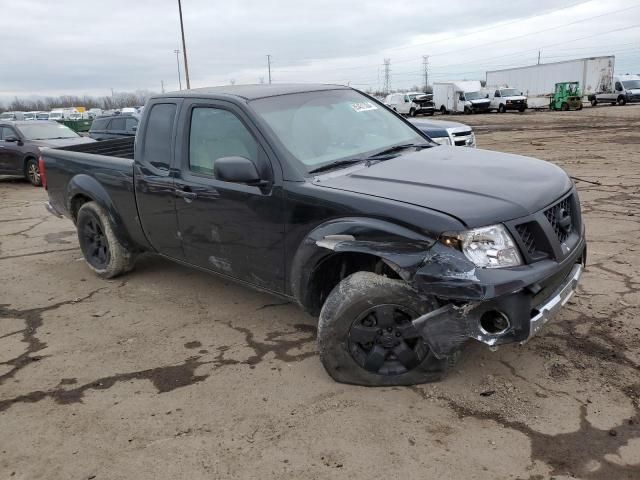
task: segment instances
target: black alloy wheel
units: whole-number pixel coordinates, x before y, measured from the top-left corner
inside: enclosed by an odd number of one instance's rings
[[[103,225],[95,215],[89,215],[87,219],[83,222],[81,239],[82,243],[82,250],[84,251],[86,260],[94,267],[98,269],[102,269],[106,268],[110,260],[110,252],[108,240],[105,234]]]
[[[370,308],[361,314],[352,324],[349,331],[349,348],[351,355],[355,362],[367,371],[381,375],[399,375],[410,371],[422,363],[428,354],[429,350],[421,335],[411,322],[411,318],[417,318],[417,314],[402,306],[390,304],[382,304]]]

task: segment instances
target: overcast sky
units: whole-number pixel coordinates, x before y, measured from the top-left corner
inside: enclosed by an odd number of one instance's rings
[[[372,0],[355,2],[346,0],[182,0],[192,87],[237,83],[258,83],[262,77],[267,82],[266,55],[272,54],[272,82],[304,82],[349,83],[363,89],[383,86],[383,58],[391,58],[391,88],[402,88],[423,83],[422,55],[429,55],[430,80],[483,79],[486,70],[536,63],[539,49],[544,62],[615,53],[617,73],[640,73],[640,0],[579,1],[575,0],[474,0],[404,1]],[[181,49],[177,0],[0,0],[0,43],[3,49],[0,64],[0,101],[17,96],[74,94],[107,95],[112,91],[159,90],[162,79],[168,91],[178,88],[175,49]]]

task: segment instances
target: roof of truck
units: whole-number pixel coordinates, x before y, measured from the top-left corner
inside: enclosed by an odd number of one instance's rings
[[[206,97],[233,96],[243,98],[247,100],[283,95],[316,91],[343,89],[349,88],[342,85],[312,84],[255,84],[251,85],[233,85],[199,88],[170,92],[153,98],[174,97]]]

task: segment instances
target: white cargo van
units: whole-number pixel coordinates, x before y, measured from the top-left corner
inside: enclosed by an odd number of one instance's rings
[[[628,75],[621,75],[613,76],[613,82],[606,88],[602,92],[598,92],[588,97],[592,105],[595,106],[599,103],[607,103],[624,105],[628,102],[640,102],[640,75]]]
[[[490,107],[490,101],[487,94],[482,91],[480,81],[453,81],[449,82],[435,82],[433,85],[433,99],[435,106],[442,114],[451,112],[468,114],[489,111]]]

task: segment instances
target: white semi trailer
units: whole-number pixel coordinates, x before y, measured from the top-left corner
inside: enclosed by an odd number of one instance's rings
[[[610,90],[613,76],[615,60],[615,56],[601,56],[527,66],[486,72],[486,85],[507,85],[520,91],[528,97],[528,105],[531,109],[549,106],[549,96],[554,93],[556,83],[563,82],[579,82],[585,100],[590,95],[598,92]]]

